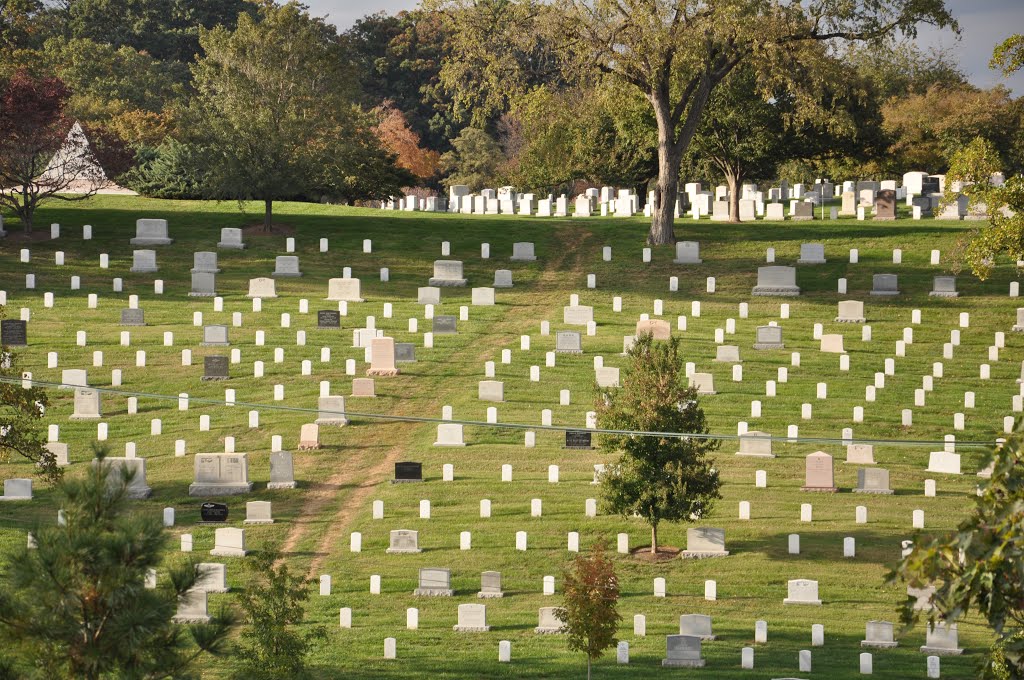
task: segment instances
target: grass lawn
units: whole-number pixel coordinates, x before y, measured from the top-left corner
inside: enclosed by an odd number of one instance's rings
[[[112,368],[123,370],[125,391],[222,401],[226,387],[260,412],[260,428],[248,428],[248,408],[194,403],[181,412],[175,400],[141,397],[136,416],[127,415],[127,397],[104,395],[103,410],[113,456],[135,441],[154,494],[139,511],[177,510],[167,562],[182,560],[177,535],[193,533],[196,560],[225,561],[234,593],[251,578],[243,558],[209,558],[214,529],[198,525],[200,499],[188,497],[195,453],[223,451],[226,435],[248,454],[252,495],[229,498],[231,526],[242,526],[245,500],[272,500],[275,524],[246,529],[251,551],[279,551],[301,572],[333,575],[333,593],[309,601],[308,622],[329,627],[310,660],[318,677],[529,678],[579,677],[586,671],[583,657],[567,653],[562,637],[534,635],[538,607],[559,605],[568,531],[579,531],[582,547],[628,532],[631,546],[649,544],[649,530],[640,520],[583,514],[595,464],[615,460],[614,450],[564,451],[562,433],[538,429],[535,448],[525,448],[523,430],[465,426],[466,448],[434,448],[436,424],[374,420],[369,413],[438,418],[447,404],[458,421],[484,422],[488,403],[476,400],[486,361],[494,361],[506,402],[497,405],[500,422],[540,426],[542,409],[551,409],[554,426],[582,427],[594,401],[594,356],[621,368],[623,339],[658,298],[674,330],[679,316],[689,317],[682,335],[687,360],[713,374],[718,394],[701,399],[713,432],[734,437],[738,421],[780,437],[797,424],[800,437],[832,441],[775,442],[776,459],[736,457],[736,439],[724,439],[716,457],[724,482],[721,500],[705,525],[725,528],[729,558],[649,564],[615,554],[622,586],[620,638],[630,642],[631,665],[616,666],[614,650],[595,666],[595,677],[646,678],[656,673],[705,678],[808,676],[797,672],[798,650],[810,648],[811,624],[825,625],[825,647],[813,649],[813,677],[854,678],[867,620],[894,620],[905,589],[883,582],[905,539],[913,539],[912,512],[922,508],[928,531],[953,528],[971,506],[984,449],[962,446],[962,477],[926,473],[929,454],[953,427],[954,412],[967,414],[960,441],[990,441],[999,436],[1017,393],[1024,339],[1010,331],[1019,301],[1006,295],[1017,269],[1005,261],[985,283],[961,274],[958,300],[929,297],[933,275],[948,273],[956,241],[975,225],[931,220],[721,223],[681,219],[677,237],[701,242],[702,265],[675,266],[671,249],[655,249],[652,262],[643,264],[644,219],[475,217],[389,212],[294,203],[275,205],[275,218],[295,236],[303,277],[277,280],[277,294],[256,314],[246,296],[248,279],[271,274],[286,237],[248,235],[246,251],[218,251],[223,312],[215,312],[212,298],[188,298],[193,251],[215,250],[221,228],[251,225],[262,219],[258,206],[100,196],[78,204],[51,203],[38,212],[37,224],[60,223],[59,241],[0,240],[0,290],[7,290],[9,318],[30,306],[29,346],[18,352],[21,367],[40,380],[59,381],[61,368],[88,368],[90,385],[110,387]],[[321,381],[330,381],[332,395],[352,394],[344,360],[354,357],[361,377],[367,366],[351,335],[370,316],[396,342],[416,342],[416,363],[400,364],[401,376],[376,379],[376,399],[346,399],[352,425],[321,429],[321,450],[297,452],[299,428],[316,414],[275,408],[316,409]],[[438,314],[458,314],[474,286],[490,286],[496,269],[512,269],[515,288],[497,290],[494,307],[471,307],[457,335],[435,336],[433,349],[424,349],[422,333],[431,329],[415,290],[426,285],[444,240],[464,263],[469,288],[443,289]],[[660,670],[666,640],[686,613],[710,614],[718,640],[704,644],[707,667],[698,671]],[[827,264],[798,266],[799,298],[750,297],[767,248],[775,248],[776,264],[794,265],[802,242],[824,242]],[[837,440],[849,426],[857,439],[876,440],[875,462],[890,471],[894,496],[853,495],[857,472]],[[33,502],[0,505],[0,551],[20,545],[34,522],[56,521],[54,492],[37,484]],[[231,324],[232,312],[242,312],[243,327],[229,329],[230,345],[242,352],[228,382],[202,382],[203,357],[228,351],[204,346],[192,313],[203,312],[203,324]],[[71,420],[72,392],[53,390],[47,418],[71,447],[72,476],[88,463],[97,423]],[[583,336],[583,355],[558,354],[555,367],[544,366],[572,293],[594,308],[597,336]],[[924,630],[920,626],[901,637],[898,649],[873,651],[876,677],[925,677]],[[157,248],[158,274],[131,274],[132,238],[139,217],[167,218],[174,245]],[[481,571],[500,570],[506,596],[486,603],[490,633],[454,633],[457,604],[477,601]],[[316,310],[331,309],[326,283],[348,266],[361,281],[364,303],[350,303],[340,331],[317,329]],[[964,656],[943,658],[942,677],[971,678],[993,635],[975,618],[959,625]],[[801,493],[805,456],[818,449],[834,455],[838,494]],[[272,435],[294,452],[297,490],[266,490]],[[450,567],[455,598],[415,598],[418,567]],[[744,381],[733,382],[731,365],[715,362],[715,332],[733,318]],[[823,607],[783,606],[787,581],[796,578],[818,579]],[[860,326],[833,323],[842,299],[862,299],[873,339],[863,343]],[[119,319],[129,294],[138,294],[148,326],[130,329],[131,347],[121,347]],[[819,352],[813,324],[843,335],[850,368],[840,372],[838,355]],[[387,556],[388,532],[418,529],[422,554]],[[754,351],[755,328],[773,320],[783,328],[785,350]],[[755,620],[768,621],[769,643],[755,646],[755,671],[740,670],[740,649],[753,643]],[[887,300],[868,295],[873,273],[898,273],[901,295]],[[422,461],[426,483],[392,485],[393,463]],[[914,392],[939,360],[945,367],[923,407],[914,407]],[[871,403],[864,392],[890,356],[897,368]],[[537,262],[509,262],[516,241],[535,242]],[[662,526],[660,541],[684,548],[686,525]],[[203,677],[228,677],[237,659],[209,660]],[[32,476],[30,465],[14,460],[0,465],[3,478]],[[383,660],[383,638],[397,637],[398,661]],[[498,640],[512,642],[512,664],[497,663]],[[632,617],[640,612],[647,617],[647,637],[633,636]],[[789,367],[789,380],[765,397],[779,366]],[[952,359],[941,358],[953,328],[962,333]],[[419,607],[419,630],[405,630],[407,607]],[[339,607],[353,608],[353,628],[338,628]],[[719,600],[704,601],[704,580],[717,580]],[[787,554],[787,534],[801,534],[801,555]],[[1007,334],[997,361],[988,359],[997,331]],[[842,558],[843,537],[856,538],[856,558]],[[914,330],[904,358],[895,354],[906,327]],[[543,576],[555,575],[557,595],[542,596]],[[668,597],[653,598],[654,578],[666,578]],[[528,551],[514,551],[516,531],[528,531]],[[800,504],[814,504],[814,522],[800,523]],[[751,502],[751,521],[736,519],[740,500]],[[472,551],[458,550],[461,531],[472,531]],[[349,552],[350,533],[362,533],[362,553]],[[369,595],[370,575],[382,576],[382,595]],[[937,497],[923,497],[924,479],[937,479]],[[492,518],[479,518],[479,500],[492,500]],[[385,519],[371,519],[372,501],[384,501]],[[854,524],[857,505],[868,507],[869,523]],[[210,596],[211,610],[236,598],[230,594]],[[421,499],[432,501],[431,519],[418,518]],[[754,488],[757,469],[767,470],[768,488]],[[454,464],[455,482],[440,481],[445,463]],[[543,517],[529,516],[533,498],[543,500]],[[546,482],[551,464],[560,465],[560,483]],[[175,457],[174,442],[186,439],[188,456]],[[913,408],[913,426],[900,425],[904,408]],[[94,240],[81,241],[81,225],[92,224]],[[762,400],[762,417],[751,418],[751,400]],[[253,378],[254,361],[266,362],[265,377]],[[513,465],[513,482],[500,482],[505,463]],[[58,352],[59,368],[47,369],[47,352]],[[182,367],[180,352],[193,350],[193,366]],[[162,419],[162,435],[150,436],[152,418]],[[53,309],[42,307],[46,290],[57,295]],[[92,368],[94,350],[104,351],[103,368]],[[816,399],[816,383],[827,383],[828,399]],[[930,265],[930,250],[942,250],[942,265]],[[963,408],[967,390],[977,395],[974,409]],[[98,309],[87,309],[87,294],[99,293]],[[112,293],[114,276],[124,278],[124,293]],[[312,376],[299,374],[302,360],[313,361]],[[981,363],[991,364],[991,380],[979,379]],[[561,389],[571,390],[571,405],[559,406]],[[209,432],[198,431],[201,414],[212,419]],[[36,290],[25,290],[26,273],[36,274]],[[78,330],[87,331],[88,347],[75,345]],[[804,403],[813,404],[813,419],[800,419]],[[146,367],[134,365],[137,350],[146,350]],[[100,253],[110,254],[110,270],[99,269]],[[530,366],[540,366],[541,382],[530,382]],[[836,293],[840,276],[848,280],[848,295]],[[970,327],[959,328],[959,313],[970,312]],[[19,249],[31,248],[31,262],[19,262]],[[716,293],[704,292],[708,276],[716,277]],[[256,329],[266,330],[265,346],[255,345]],[[892,249],[902,248],[902,264],[892,265]],[[81,276],[81,291],[69,290],[72,275]],[[410,317],[419,318],[419,333],[407,332]],[[480,259],[482,242],[490,243],[491,259]],[[864,407],[863,423],[852,422],[856,406]],[[284,401],[274,402],[276,384],[284,385]],[[602,261],[602,246],[612,246],[613,260]],[[922,324],[911,324],[912,309],[922,310]],[[613,312],[612,296],[622,296],[622,312]],[[363,254],[362,239],[373,239],[372,254]],[[550,320],[551,336],[540,335],[542,320]],[[379,268],[390,268],[390,282],[380,282]],[[501,349],[511,349],[512,363],[501,363]],[[693,300],[701,300],[700,317],[690,315]],[[322,346],[331,348],[331,361],[320,362]],[[329,238],[329,253],[319,253],[319,239]],[[849,264],[849,249],[859,250],[859,264]],[[153,294],[157,277],[165,282],[163,295]],[[164,347],[164,332],[174,332],[173,347]],[[530,335],[530,350],[520,350],[521,335]],[[58,249],[66,254],[65,266],[54,265]],[[669,277],[678,276],[678,292],[669,292]]]

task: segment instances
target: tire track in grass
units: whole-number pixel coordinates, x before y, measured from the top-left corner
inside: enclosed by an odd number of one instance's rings
[[[388,472],[404,453],[417,428],[433,426],[413,423],[391,423],[385,431],[380,427],[367,429],[365,435],[352,444],[366,444],[368,439],[379,444],[366,453],[346,459],[327,481],[311,484],[302,507],[281,547],[282,558],[292,553],[318,519],[326,520],[328,528],[319,542],[308,571],[310,577],[315,577],[320,567],[340,538],[346,533],[357,512],[363,509],[370,495],[377,485],[386,481]],[[482,349],[476,344],[450,356],[448,361],[470,361],[468,354],[475,350],[477,363],[497,351],[506,338],[504,330],[511,335],[533,324],[539,313],[557,304],[557,297],[564,288],[566,276],[582,273],[583,254],[581,246],[592,237],[592,233],[577,226],[563,225],[556,230],[554,242],[557,246],[552,259],[547,260],[539,278],[524,304],[513,304],[508,307],[501,321],[492,326],[489,336],[502,341],[489,343]],[[368,457],[378,450],[382,438],[391,443],[385,455],[368,468]],[[445,401],[448,393],[439,391],[434,387],[435,398],[429,403],[428,412],[436,412]],[[339,508],[329,517],[323,517],[332,502],[342,500]],[[340,500],[337,489],[353,488],[346,498]],[[393,413],[412,416],[399,408]]]

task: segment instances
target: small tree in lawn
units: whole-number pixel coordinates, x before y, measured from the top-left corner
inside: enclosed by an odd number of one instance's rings
[[[563,622],[569,650],[586,653],[587,659],[587,676],[589,680],[592,662],[602,656],[605,650],[618,644],[615,636],[621,617],[616,609],[619,596],[619,582],[612,562],[606,556],[604,542],[598,542],[592,548],[589,555],[578,554],[563,574],[564,590],[564,605],[558,612],[559,619]]]
[[[606,430],[654,432],[659,435],[609,434],[600,436],[603,444],[623,450],[620,459],[606,470],[601,479],[602,502],[605,511],[627,517],[637,514],[651,525],[651,554],[657,555],[658,529],[661,522],[696,521],[708,515],[715,500],[719,498],[720,479],[708,455],[719,448],[720,441],[684,435],[705,435],[709,432],[704,413],[698,402],[696,389],[688,387],[678,338],[656,342],[650,333],[638,336],[628,355],[628,362],[620,388],[599,389],[596,407],[598,428]]]
[[[263,679],[303,677],[306,670],[306,658],[315,640],[326,637],[326,629],[318,626],[304,633],[299,630],[304,618],[304,603],[309,599],[312,580],[290,572],[286,564],[268,554],[256,558],[252,566],[255,579],[247,585],[240,598],[247,626],[241,637],[248,643],[244,650],[244,670],[242,677]]]
[[[931,600],[933,608],[925,612],[915,608],[916,598],[908,597],[899,608],[900,620],[909,627],[925,614],[930,624],[938,619],[952,623],[976,610],[998,636],[979,676],[984,678],[1018,680],[1024,679],[1024,579],[1021,574],[1024,560],[1024,420],[1018,420],[1014,429],[989,457],[992,473],[988,481],[982,480],[973,511],[952,531],[936,536],[915,537],[913,549],[888,576],[890,583],[901,579],[914,588],[936,587]]]
[[[69,679],[132,678],[138,680],[191,677],[192,662],[205,653],[223,654],[231,620],[222,614],[209,623],[184,626],[172,622],[179,598],[196,583],[195,567],[188,563],[175,567],[162,566],[161,557],[170,539],[158,514],[142,511],[126,494],[133,475],[128,468],[115,468],[104,462],[106,451],[96,448],[96,465],[86,465],[81,477],[63,480],[58,488],[65,521],[47,523],[32,529],[36,547],[28,549],[24,541],[8,558],[0,579],[0,654],[5,677],[39,677]],[[146,576],[157,567],[161,572],[155,588],[146,588]]]
[[[54,77],[35,77],[22,69],[6,80],[0,80],[0,206],[8,208],[20,219],[25,233],[31,233],[36,209],[44,201],[51,199],[69,201],[84,200],[105,186],[107,181],[90,148],[83,146],[72,152],[64,146],[66,141],[82,142],[84,138],[67,139],[74,123],[65,116],[65,105],[70,93],[62,81]],[[77,193],[68,193],[73,188]]]
[[[35,464],[37,474],[47,482],[54,483],[61,479],[64,470],[57,465],[55,456],[46,446],[46,434],[42,426],[42,420],[49,401],[44,390],[37,387],[22,387],[16,355],[7,346],[0,346],[0,416],[0,462],[10,462],[12,452]],[[0,305],[0,320],[4,317],[5,307]]]

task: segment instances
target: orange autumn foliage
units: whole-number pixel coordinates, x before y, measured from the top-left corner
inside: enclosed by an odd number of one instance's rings
[[[397,157],[397,165],[408,170],[422,180],[429,180],[439,173],[440,156],[438,152],[420,147],[420,136],[410,128],[404,114],[389,101],[386,102],[376,110],[380,122],[373,130],[383,146]]]

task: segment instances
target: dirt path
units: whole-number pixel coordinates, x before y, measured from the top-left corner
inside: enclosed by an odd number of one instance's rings
[[[388,473],[402,456],[415,428],[427,426],[419,423],[390,423],[386,431],[386,453],[367,469],[369,456],[375,456],[381,446],[377,446],[344,460],[326,481],[313,483],[307,491],[301,511],[292,522],[290,531],[281,547],[281,557],[294,552],[313,524],[339,499],[338,488],[354,487],[327,522],[328,528],[318,545],[308,571],[310,577],[315,577],[331,550],[348,531],[355,514],[362,510],[374,489],[388,478]],[[562,245],[547,262],[534,288],[528,305],[519,304],[508,307],[503,319],[491,329],[495,343],[482,347],[474,345],[460,354],[476,353],[475,360],[481,361],[494,353],[496,345],[504,344],[504,335],[529,331],[536,319],[546,317],[541,313],[567,303],[558,300],[559,290],[564,288],[564,279],[582,274],[583,244],[593,236],[590,232],[576,225],[563,225],[557,229],[556,238]],[[434,414],[445,401],[447,393],[437,392],[425,412]],[[380,444],[382,423],[366,435],[372,437]],[[456,353],[451,359],[472,360]],[[409,415],[400,408],[394,412],[399,415]]]

